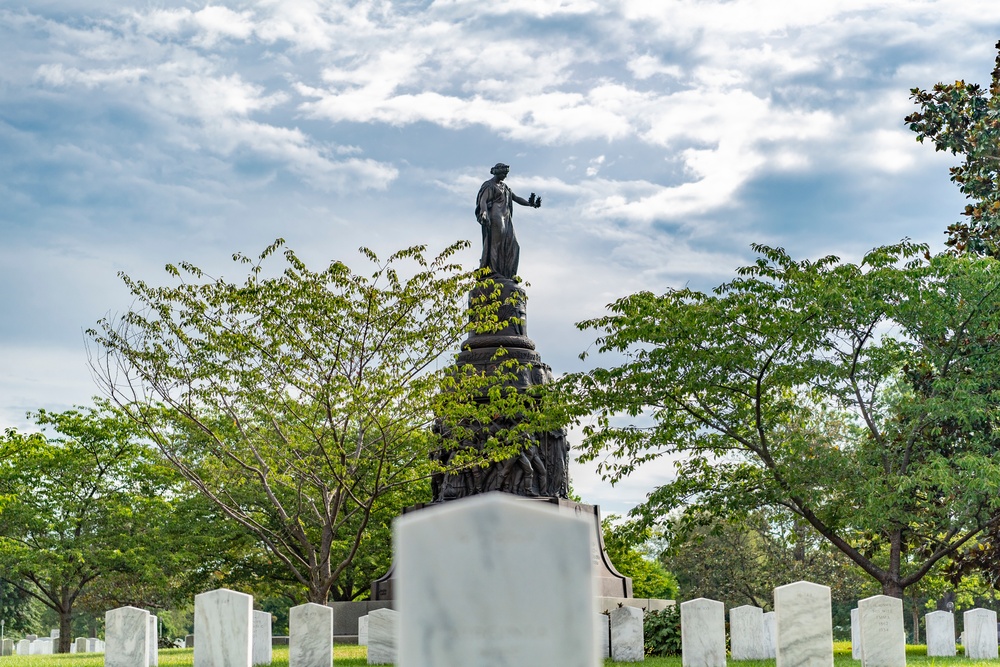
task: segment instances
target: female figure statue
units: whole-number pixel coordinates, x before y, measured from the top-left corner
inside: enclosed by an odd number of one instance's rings
[[[541,206],[541,198],[537,198],[533,192],[527,201],[513,193],[503,181],[509,173],[509,165],[498,163],[490,170],[494,177],[482,184],[477,197],[476,217],[482,227],[483,245],[480,268],[489,267],[493,272],[511,280],[517,273],[519,258],[519,247],[512,224],[512,206],[515,202],[521,205],[536,208]]]

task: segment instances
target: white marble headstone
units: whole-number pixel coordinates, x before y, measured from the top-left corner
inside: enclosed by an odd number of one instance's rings
[[[597,613],[596,618],[597,627],[596,631],[598,635],[600,648],[600,655],[603,660],[611,657],[610,648],[610,616],[603,613]]]
[[[158,617],[150,614],[149,621],[149,663],[150,667],[158,667],[158,633],[159,629],[158,624]]]
[[[629,606],[623,606],[610,610],[610,648],[612,660],[616,662],[638,662],[644,660],[644,643],[643,610],[637,607]]]
[[[400,612],[390,609],[377,609],[369,612],[367,664],[396,664],[399,657]]]
[[[289,667],[330,667],[333,659],[333,609],[329,606],[312,603],[307,603],[289,609]],[[202,641],[199,635],[198,641]]]
[[[966,657],[978,659],[996,659],[998,655],[997,615],[995,611],[984,609],[974,609],[963,613],[964,631],[964,645]]]
[[[730,621],[730,652],[732,660],[758,660],[767,659],[769,653],[762,609],[754,606],[746,605],[730,609],[729,613]]]
[[[25,656],[29,654],[31,641],[27,639],[21,639],[16,646],[16,651],[17,655]]]
[[[272,663],[272,617],[269,612],[253,610],[253,627],[252,660],[253,665],[264,665]]]
[[[831,596],[829,587],[804,581],[778,587],[774,590],[775,610],[777,618],[777,649],[776,653],[777,667],[833,667],[833,642]]]
[[[13,655],[14,651],[14,644],[13,639],[5,638],[0,645],[0,656],[9,656]]]
[[[927,643],[927,655],[931,657],[953,657],[958,653],[955,643],[955,615],[949,611],[938,610],[924,616],[924,632]]]
[[[368,619],[367,615],[365,615],[358,618],[358,644],[361,645],[367,646],[368,640]]]
[[[776,655],[776,616],[774,611],[763,613],[763,617],[766,640],[766,644],[768,652],[767,658],[774,659]]]
[[[682,667],[726,667],[725,621],[725,611],[723,602],[701,598],[680,603],[682,654]]]
[[[199,639],[194,648],[193,667],[251,667],[252,615],[253,596],[226,589],[218,589],[195,596],[194,633]]]
[[[545,665],[549,667],[588,667],[598,664],[599,641],[594,631],[595,598],[592,552],[597,537],[594,524],[576,516],[561,514],[547,505],[501,493],[487,493],[401,516],[395,523],[398,600],[401,625],[399,667],[446,667],[484,664],[485,656],[502,655],[509,665]],[[369,653],[374,640],[373,612],[369,616]]]
[[[932,657],[954,657],[957,653],[955,634],[954,616],[952,612],[941,610],[925,614],[925,630],[927,649],[927,656]]]
[[[905,633],[903,625],[903,608],[901,599],[884,595],[876,595],[859,601],[858,605],[862,651],[862,667],[906,667],[905,643]]]
[[[860,629],[859,610],[855,608],[851,610],[851,636],[852,658],[856,660],[862,660],[862,647]]]
[[[105,635],[106,649],[104,661],[105,667],[149,667],[149,613],[145,610],[127,606],[106,612],[105,621]]]
[[[85,653],[88,651],[87,644],[87,638],[83,637],[79,637],[75,639],[74,645],[76,653]]]

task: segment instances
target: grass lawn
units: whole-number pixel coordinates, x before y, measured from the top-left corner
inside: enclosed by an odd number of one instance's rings
[[[61,654],[57,655],[14,656],[0,658],[0,667],[103,667],[103,654]],[[972,661],[962,657],[950,658],[927,658],[925,646],[907,646],[907,664],[919,667],[978,667],[998,667],[998,661]],[[334,667],[361,667],[367,665],[367,648],[351,645],[335,645],[334,650]],[[193,660],[193,649],[168,649],[159,651],[159,667],[191,667]],[[836,642],[834,649],[835,667],[860,667],[860,662],[852,659],[849,642]],[[647,658],[643,664],[647,667],[681,667],[681,657]],[[274,647],[272,666],[277,667],[288,667],[288,647]],[[775,660],[743,661],[734,664],[747,667],[774,667]],[[607,659],[604,666],[633,664],[613,662]]]

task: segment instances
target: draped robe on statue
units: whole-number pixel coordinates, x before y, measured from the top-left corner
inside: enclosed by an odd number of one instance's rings
[[[477,199],[476,216],[482,226],[483,240],[483,250],[480,264],[480,268],[488,267],[494,272],[507,278],[513,278],[517,273],[519,258],[519,247],[512,224],[513,194],[504,182],[491,179],[481,185]]]

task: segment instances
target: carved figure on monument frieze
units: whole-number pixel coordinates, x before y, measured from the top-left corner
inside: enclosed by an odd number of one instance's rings
[[[474,451],[482,455],[488,438],[501,436],[502,432],[515,426],[512,421],[497,418],[492,424],[477,427],[467,424],[463,425],[470,435],[460,440],[454,438],[452,432],[438,419],[432,430],[442,438],[442,448],[431,453],[432,460],[439,464],[439,470],[431,478],[433,502],[443,502],[493,491],[501,491],[527,497],[568,498],[568,443],[565,430],[559,429],[538,434],[520,436],[523,448],[512,457],[498,461],[474,463],[474,459],[462,465],[457,464],[458,454]]]
[[[477,195],[475,215],[482,228],[483,250],[480,262],[480,268],[489,268],[495,273],[512,280],[517,274],[519,259],[519,245],[512,225],[513,203],[534,208],[541,207],[541,198],[532,193],[527,200],[516,195],[504,182],[510,170],[509,164],[497,163],[491,170],[493,178],[483,183]]]

